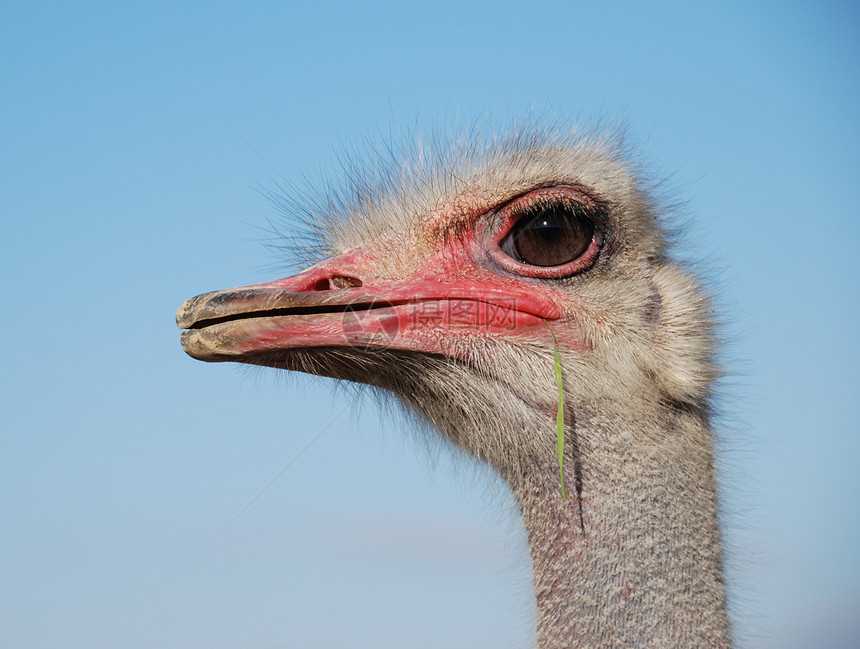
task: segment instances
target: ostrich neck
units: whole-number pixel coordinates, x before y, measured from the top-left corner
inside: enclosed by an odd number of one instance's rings
[[[522,512],[533,562],[537,611],[538,649],[652,647],[665,649],[728,648],[731,644],[722,577],[720,540],[711,438],[705,416],[673,409],[643,419],[595,417],[583,425],[568,421],[568,451],[564,460],[570,499],[562,500],[557,465],[508,477]]]

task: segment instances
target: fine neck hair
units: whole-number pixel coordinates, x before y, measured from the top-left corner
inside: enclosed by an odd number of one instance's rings
[[[713,446],[708,399],[674,400],[659,381],[637,381],[635,390],[605,391],[584,399],[581,382],[572,377],[565,386],[564,467],[567,499],[563,498],[555,445],[556,414],[548,393],[533,386],[551,385],[551,357],[544,356],[543,369],[527,380],[539,401],[520,400],[509,384],[441,359],[414,368],[410,388],[399,382],[398,396],[464,450],[487,462],[508,482],[520,509],[533,564],[538,649],[655,647],[661,649],[726,648],[733,646],[726,607]],[[448,396],[446,409],[438,408],[443,393]]]
[[[650,417],[644,417],[641,408],[636,419],[620,413],[567,418],[567,437],[576,439],[565,459],[569,499],[562,499],[558,468],[549,463],[539,469],[506,476],[520,507],[532,558],[537,609],[537,645],[538,649],[650,647],[677,649],[696,647],[730,648],[731,644],[722,573],[715,476],[707,414],[656,403]]]

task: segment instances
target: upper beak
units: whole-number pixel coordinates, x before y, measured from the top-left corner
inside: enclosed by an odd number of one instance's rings
[[[445,342],[458,337],[521,335],[537,330],[542,338],[546,336],[545,320],[559,319],[561,313],[553,296],[536,293],[533,286],[524,287],[495,273],[470,273],[473,279],[440,280],[440,273],[433,271],[432,265],[406,278],[378,277],[356,264],[354,257],[345,255],[316,265],[297,275],[269,283],[207,293],[186,301],[177,312],[176,321],[182,331],[182,346],[189,355],[200,360],[259,362],[260,357],[276,351],[305,348],[334,347],[388,348],[446,354]]]

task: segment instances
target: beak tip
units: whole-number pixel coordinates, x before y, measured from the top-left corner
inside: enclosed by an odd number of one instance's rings
[[[210,340],[199,331],[193,330],[186,330],[181,332],[180,339],[181,345],[186,354],[197,360],[212,362],[214,361],[229,360],[223,354],[219,353]]]
[[[194,331],[185,330],[180,333],[180,343],[184,351],[190,356],[197,358],[199,355],[199,338]]]
[[[202,297],[204,297],[209,294],[204,294],[186,300],[178,309],[175,316],[177,327],[181,329],[188,329],[194,324],[197,319],[197,314]]]

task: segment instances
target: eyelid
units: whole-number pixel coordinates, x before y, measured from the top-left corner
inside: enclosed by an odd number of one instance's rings
[[[493,215],[491,223],[492,238],[496,244],[503,239],[523,216],[527,215],[531,209],[542,204],[548,205],[555,201],[573,203],[585,208],[589,212],[598,212],[600,203],[582,188],[571,185],[555,185],[547,187],[540,187],[520,194],[498,208]],[[595,222],[596,227],[600,226],[599,222]]]

